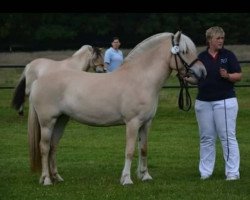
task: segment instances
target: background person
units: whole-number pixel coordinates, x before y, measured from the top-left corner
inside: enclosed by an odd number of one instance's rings
[[[216,153],[216,142],[217,136],[219,137],[223,151],[223,155],[225,162],[225,170],[226,180],[236,180],[240,178],[239,168],[240,164],[240,157],[238,143],[236,137],[236,122],[238,110],[238,103],[234,87],[234,83],[241,80],[242,75],[241,72],[241,68],[234,53],[224,48],[225,31],[220,27],[217,26],[209,28],[206,32],[206,37],[208,48],[199,54],[199,58],[205,66],[207,71],[207,78],[198,81],[198,92],[195,103],[195,112],[199,128],[200,140],[200,155],[199,170],[201,175],[201,179],[208,179],[212,174],[214,169]]]
[[[120,41],[118,37],[114,37],[111,43],[111,47],[105,51],[104,61],[107,72],[111,72],[117,69],[123,62],[123,54],[121,50],[119,50],[120,45],[121,45]]]

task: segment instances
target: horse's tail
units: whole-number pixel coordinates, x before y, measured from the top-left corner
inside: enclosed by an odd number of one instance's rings
[[[41,135],[41,131],[39,122],[37,114],[32,104],[30,103],[29,109],[28,124],[28,133],[29,147],[30,163],[31,169],[33,172],[37,171],[41,171],[41,159],[40,146],[39,146]]]
[[[23,110],[22,110],[24,102],[25,102],[25,96],[26,80],[25,73],[23,72],[22,76],[21,76],[17,85],[15,88],[15,89],[12,100],[11,104],[13,108],[19,111],[19,115],[23,115]]]

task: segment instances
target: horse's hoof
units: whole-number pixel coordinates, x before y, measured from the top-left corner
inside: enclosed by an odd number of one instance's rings
[[[129,175],[125,175],[127,176],[122,176],[120,182],[122,185],[128,185],[133,184],[133,183]]]
[[[57,173],[54,177],[55,181],[59,182],[63,182],[65,180],[58,174]]]
[[[152,180],[153,178],[149,175],[148,171],[147,173],[145,173],[141,180],[144,181]]]
[[[51,182],[50,178],[46,177],[44,180],[43,185],[45,185],[43,186],[52,185],[52,180]]]
[[[51,179],[47,177],[41,176],[39,182],[40,184],[45,185],[52,185],[52,183]]]
[[[142,172],[139,171],[138,174],[138,178],[142,180],[143,181],[152,180],[152,178],[149,174],[148,171]]]

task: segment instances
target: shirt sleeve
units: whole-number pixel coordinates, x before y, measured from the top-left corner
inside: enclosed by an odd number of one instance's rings
[[[110,62],[111,56],[110,55],[110,51],[108,50],[106,50],[104,58],[104,62],[109,64]]]
[[[233,52],[230,52],[230,57],[229,62],[230,68],[229,72],[234,73],[239,73],[241,72],[241,68],[239,62],[237,58]]]

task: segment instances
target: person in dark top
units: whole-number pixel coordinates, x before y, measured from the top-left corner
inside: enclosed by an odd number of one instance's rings
[[[225,163],[225,172],[226,180],[236,180],[240,178],[239,168],[240,164],[240,156],[238,144],[236,137],[236,122],[238,110],[238,103],[234,87],[234,83],[241,80],[242,77],[241,68],[237,59],[234,53],[224,48],[225,31],[220,27],[217,26],[209,28],[206,32],[206,38],[208,46],[206,50],[202,52],[198,56],[205,66],[207,71],[207,77],[198,81],[198,93],[195,102],[195,110],[196,118],[198,123],[200,139],[200,154],[199,169],[202,180],[208,179],[212,174],[214,169],[216,153],[216,140],[218,136],[222,146]]]

